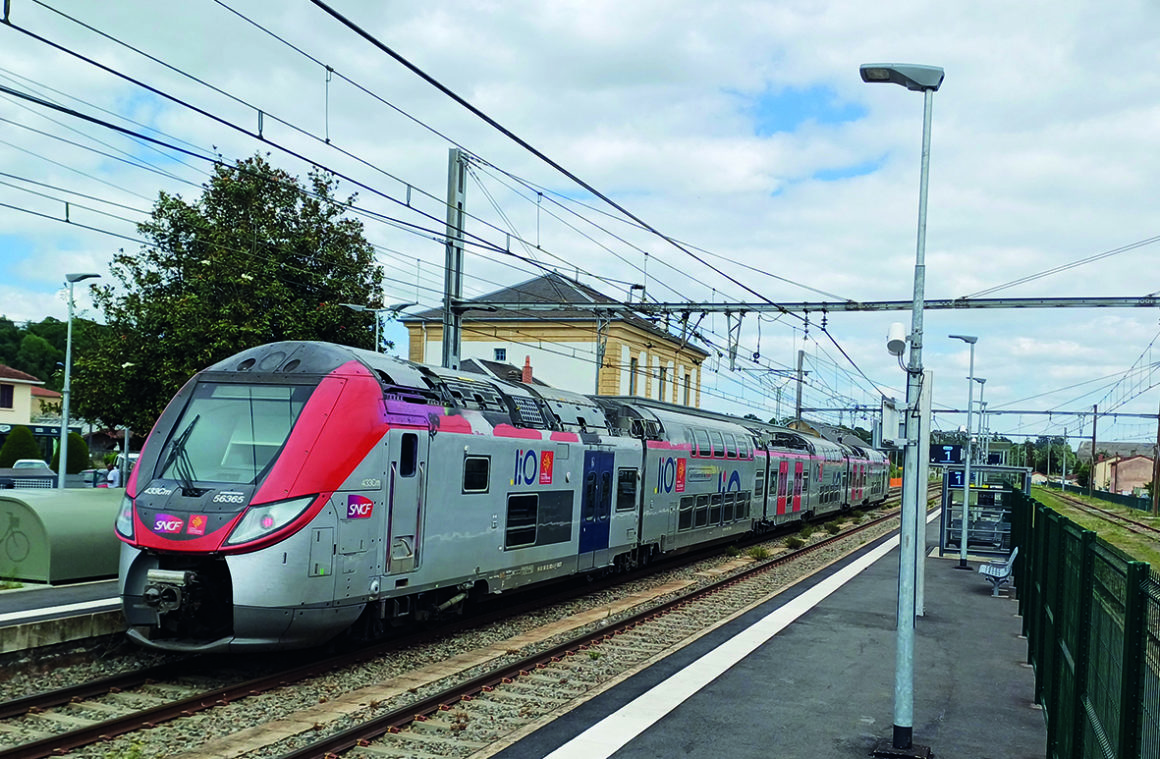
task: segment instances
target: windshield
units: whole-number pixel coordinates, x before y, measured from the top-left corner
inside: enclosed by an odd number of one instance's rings
[[[204,481],[252,484],[267,467],[285,442],[292,427],[314,386],[296,385],[250,385],[201,382],[196,386],[192,399],[174,428],[175,432],[161,456],[162,468],[157,476],[185,481]]]

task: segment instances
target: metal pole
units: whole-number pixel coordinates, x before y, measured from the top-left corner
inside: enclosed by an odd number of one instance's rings
[[[1160,482],[1160,411],[1158,413],[1157,442],[1154,451],[1153,462],[1153,474],[1151,494],[1152,498],[1152,513],[1154,517],[1160,514],[1160,488],[1157,487]]]
[[[377,309],[374,310],[375,324],[375,333],[374,337],[375,343],[374,348],[374,352],[380,352],[380,331],[381,311]]]
[[[802,399],[803,377],[803,372],[804,350],[799,350],[797,361],[797,389],[796,398],[795,419],[801,420],[802,415]]]
[[[445,285],[443,309],[442,364],[444,368],[459,369],[462,323],[462,314],[458,307],[462,294],[462,278],[466,161],[461,150],[452,147],[449,152],[448,186],[445,258]]]
[[[64,380],[62,391],[62,412],[57,479],[57,487],[64,490],[67,465],[68,429],[70,405],[71,354],[73,303],[73,282],[68,281],[68,316],[66,336],[66,354]]]
[[[1093,494],[1096,460],[1096,444],[1098,404],[1093,405],[1093,414],[1091,447],[1090,468],[1088,494],[1090,498]]]
[[[972,453],[971,432],[974,376],[973,371],[973,362],[974,346],[973,342],[970,346],[970,356],[969,363],[967,420],[966,424],[967,436],[965,455],[963,491],[963,500],[961,513],[959,563],[958,569],[970,569],[967,560],[967,530],[969,515],[969,501],[971,478],[971,461]]]
[[[900,533],[899,599],[896,621],[897,628],[894,703],[893,746],[900,749],[911,748],[913,735],[913,704],[915,604],[914,591],[916,568],[914,543],[916,538],[915,510],[918,506],[921,483],[917,480],[920,469],[917,433],[920,426],[920,397],[922,376],[922,346],[925,267],[925,243],[931,119],[933,91],[927,88],[924,92],[924,110],[917,243],[907,388],[907,422],[903,496]]]

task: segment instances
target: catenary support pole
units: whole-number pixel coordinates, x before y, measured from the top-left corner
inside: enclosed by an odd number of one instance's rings
[[[466,158],[459,148],[450,148],[449,155],[445,260],[445,283],[443,307],[442,367],[453,369],[459,369],[462,331],[462,311],[458,308],[462,295],[466,173]]]

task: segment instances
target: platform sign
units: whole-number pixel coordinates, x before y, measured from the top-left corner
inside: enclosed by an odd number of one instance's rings
[[[929,462],[933,464],[963,464],[963,446],[959,444],[931,444],[929,447]]]

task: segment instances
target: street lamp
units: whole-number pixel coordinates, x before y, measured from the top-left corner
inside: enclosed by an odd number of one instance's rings
[[[942,67],[907,64],[864,64],[859,68],[863,81],[870,83],[882,82],[898,84],[924,95],[924,108],[917,234],[909,363],[907,370],[907,398],[906,445],[900,537],[900,567],[897,625],[894,720],[891,746],[879,745],[875,755],[898,757],[908,756],[927,757],[931,755],[929,747],[913,745],[913,681],[914,671],[915,583],[918,562],[916,553],[917,523],[920,496],[924,483],[919,482],[919,427],[921,423],[920,398],[923,369],[921,360],[925,269],[925,247],[932,99],[945,77]]]
[[[974,383],[973,366],[974,347],[977,341],[977,336],[957,335],[949,335],[950,338],[964,341],[969,345],[970,351],[968,383],[968,400],[966,428],[967,432],[963,489],[963,501],[961,515],[959,562],[957,569],[970,569],[967,563],[967,530],[969,511],[969,499],[971,479],[971,419],[973,399],[973,387]]]
[[[339,304],[356,312],[372,312],[375,316],[375,334],[374,339],[375,345],[374,349],[376,353],[380,350],[380,318],[379,314],[386,312],[392,312],[397,313],[403,309],[412,306],[419,304],[410,302],[408,303],[400,303],[381,308],[377,308],[358,304],[346,303]]]
[[[96,273],[67,273],[66,278],[68,289],[68,316],[66,336],[66,354],[64,366],[64,380],[62,390],[62,421],[60,435],[58,467],[58,488],[64,489],[67,466],[68,425],[69,419],[71,364],[72,320],[74,303],[73,294],[73,287],[76,282],[92,278],[98,278],[102,275]]]

